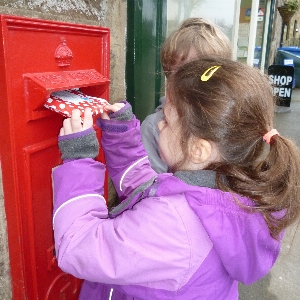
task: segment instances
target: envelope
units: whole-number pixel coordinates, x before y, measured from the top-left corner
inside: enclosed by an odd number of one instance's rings
[[[66,117],[70,117],[72,113],[72,110],[77,109],[81,110],[81,117],[83,117],[84,109],[88,107],[92,109],[92,114],[97,115],[106,111],[104,108],[105,105],[110,104],[104,99],[87,95],[83,93],[78,89],[70,89],[68,90],[58,91],[51,94],[44,105],[47,108],[61,114]]]

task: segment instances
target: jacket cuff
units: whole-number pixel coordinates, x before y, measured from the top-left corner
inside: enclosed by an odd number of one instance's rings
[[[134,115],[133,118],[133,119],[129,121],[122,121],[111,119],[113,120],[101,119],[99,118],[97,121],[97,126],[104,132],[111,132],[118,133],[125,132],[131,129],[135,123],[136,119]]]
[[[75,139],[81,137],[82,137],[91,133],[95,130],[91,127],[92,128],[89,128],[85,130],[78,132],[74,133],[61,136],[58,136],[58,141],[61,141]]]
[[[89,128],[89,129],[75,133],[63,136],[58,136],[58,144],[61,154],[62,160],[65,162],[76,159],[87,158],[94,158],[98,156],[99,150],[99,144],[97,139],[95,130],[93,128]]]
[[[125,100],[123,100],[118,103],[123,103],[126,105],[119,110],[115,112],[113,112],[109,114],[109,118],[114,120],[127,121],[132,120],[133,116],[132,109],[131,105]]]
[[[107,132],[115,132],[115,133],[128,131],[132,126],[136,119],[132,112],[132,107],[127,101],[123,100],[119,102],[121,103],[125,103],[125,106],[116,112],[109,114],[109,116],[110,120],[98,118],[96,122],[96,124],[102,131]]]

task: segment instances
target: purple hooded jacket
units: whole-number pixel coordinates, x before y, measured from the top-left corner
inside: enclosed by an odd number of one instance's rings
[[[253,202],[248,199],[219,190],[215,187],[214,172],[208,171],[179,172],[174,174],[165,174],[157,175],[151,168],[145,151],[141,142],[139,121],[134,117],[131,121],[108,120],[99,121],[103,131],[102,143],[105,153],[108,170],[122,203],[109,213],[103,195],[103,186],[106,166],[89,158],[70,161],[53,170],[54,204],[53,223],[58,264],[62,270],[84,280],[79,299],[94,300],[98,299],[127,300],[136,300],[149,299],[153,300],[172,299],[185,300],[200,299],[213,300],[217,299],[230,300],[238,299],[238,280],[249,285],[267,274],[275,262],[280,250],[280,242],[271,237],[267,226],[261,214],[245,212],[236,202],[253,207]]]

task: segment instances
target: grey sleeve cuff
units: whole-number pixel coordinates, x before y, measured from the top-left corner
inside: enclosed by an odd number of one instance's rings
[[[134,119],[133,118],[133,114],[131,105],[125,100],[120,101],[120,102],[125,104],[125,106],[118,111],[113,113],[109,114],[110,119],[114,120],[127,121]]]
[[[132,126],[132,122],[136,121],[134,114],[133,114],[131,105],[127,102],[127,101],[123,100],[119,102],[125,103],[125,106],[119,110],[113,113],[110,113],[109,116],[110,120],[99,118],[96,121],[96,125],[104,131],[107,132],[125,132]]]
[[[75,159],[88,158],[94,158],[98,156],[99,150],[99,145],[95,130],[92,128],[77,133],[64,136],[59,136],[58,143],[59,148],[61,152],[61,156],[63,160]]]

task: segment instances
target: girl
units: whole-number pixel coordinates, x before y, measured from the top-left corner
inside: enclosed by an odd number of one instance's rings
[[[229,59],[232,59],[232,49],[230,40],[219,27],[208,20],[201,18],[189,18],[182,22],[177,30],[171,33],[164,42],[161,48],[160,58],[163,70],[166,78],[181,64],[207,56],[216,56]],[[149,158],[151,166],[157,173],[167,173],[168,167],[162,160],[159,154],[158,138],[159,134],[158,124],[163,118],[162,110],[165,103],[165,96],[160,98],[160,105],[156,108],[154,113],[147,116],[141,125],[141,131],[142,141]]]
[[[59,146],[65,163],[53,171],[55,204],[53,221],[58,262],[62,270],[85,280],[80,295],[80,299],[226,299],[231,300],[238,299],[238,280],[248,285],[267,275],[277,258],[284,229],[299,219],[300,206],[299,195],[300,161],[298,151],[291,141],[279,135],[273,127],[273,96],[267,78],[254,68],[230,60],[207,58],[185,64],[168,78],[164,120],[159,123],[160,132],[159,143],[161,156],[174,173],[157,174],[151,168],[140,138],[139,123],[132,114],[130,105],[126,101],[106,107],[113,112],[96,121],[103,131],[102,143],[106,156],[108,171],[123,202],[109,212],[102,197],[105,166],[93,160],[98,150],[90,112],[86,111],[82,127],[78,111],[74,111],[71,119],[65,120],[59,139]]]

